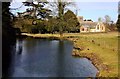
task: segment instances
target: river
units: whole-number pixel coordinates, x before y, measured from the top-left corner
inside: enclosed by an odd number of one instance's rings
[[[72,54],[73,44],[72,42],[66,40],[62,41],[58,40],[38,39],[35,39],[31,38],[29,39],[22,39],[24,40],[17,39],[16,46],[13,48],[15,48],[14,57],[13,55],[11,66],[9,71],[10,73],[10,77],[95,77],[98,70],[96,68],[92,63],[92,62],[85,58],[74,57],[70,54]]]

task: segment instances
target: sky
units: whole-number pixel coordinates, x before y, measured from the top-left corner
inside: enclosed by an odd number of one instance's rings
[[[77,5],[78,9],[79,7],[78,15],[83,16],[85,20],[86,19],[92,19],[93,21],[97,21],[99,17],[105,18],[104,17],[105,15],[109,15],[111,18],[111,20],[116,21],[117,20],[118,12],[118,2],[78,2]]]
[[[94,21],[98,21],[99,16],[100,17],[104,18],[105,15],[109,15],[111,17],[111,21],[112,19],[115,23],[117,21],[118,11],[118,2],[117,0],[111,1],[113,0],[109,0],[109,3],[108,0],[104,0],[104,2],[103,0],[99,1],[99,0],[94,1],[96,0],[89,0],[89,3],[88,0],[84,0],[83,2],[83,0],[81,1],[75,0],[75,2],[76,6],[72,6],[68,8],[71,9],[76,15],[76,8],[77,10],[77,16],[83,16],[85,20],[86,19],[92,19]],[[20,8],[16,10],[12,10],[12,13],[15,14],[17,13],[15,12],[23,12],[25,11],[27,7],[23,6],[22,3],[23,2],[19,2],[16,0],[14,0],[11,4],[10,8],[16,8],[20,7],[22,8]],[[100,1],[103,1],[103,2],[102,2]],[[22,7],[21,6],[22,4]]]

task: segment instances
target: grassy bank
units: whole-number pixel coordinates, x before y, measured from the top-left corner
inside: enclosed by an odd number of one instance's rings
[[[70,40],[74,42],[74,46],[73,53],[71,55],[83,57],[86,57],[91,60],[94,65],[98,68],[99,72],[98,76],[101,77],[117,77],[118,75],[118,34],[117,32],[113,32],[111,33],[105,33],[89,34],[82,34],[78,33],[74,34],[70,33],[68,34],[64,34],[64,38]],[[35,37],[50,38],[53,37],[58,38],[60,37],[59,34],[24,34],[26,33],[22,34],[25,35]]]
[[[73,53],[72,55],[84,57],[86,57],[92,61],[94,65],[98,68],[99,72],[98,76],[101,77],[118,77],[118,34],[116,33],[102,33],[98,34],[82,34],[79,36],[77,37],[79,38],[72,38],[70,39],[74,41],[74,46]]]

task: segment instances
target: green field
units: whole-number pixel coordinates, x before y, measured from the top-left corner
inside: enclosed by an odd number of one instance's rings
[[[73,53],[76,54],[78,55],[76,56],[82,57],[86,57],[91,60],[94,65],[98,68],[99,72],[97,76],[102,77],[118,77],[118,55],[119,57],[118,52],[118,40],[120,40],[118,37],[119,37],[117,32],[110,32],[108,33],[91,33],[93,34],[88,33],[84,34],[78,33],[68,33],[70,34],[66,33],[64,34],[64,38],[70,40],[74,42],[74,46]],[[26,35],[36,37],[55,37],[59,38],[60,37],[59,34],[23,34]],[[75,48],[79,48],[80,49],[75,49]],[[70,54],[72,55],[74,54]],[[74,55],[75,56],[77,55]]]
[[[104,77],[118,77],[118,41],[119,39],[120,40],[119,38],[118,40],[118,34],[117,32],[112,32],[114,33],[106,33],[90,34],[81,34],[77,36],[77,33],[76,36],[78,37],[70,39],[74,41],[74,44],[75,48],[79,48],[82,50],[78,50],[74,49],[73,52],[74,53],[80,54],[78,55],[81,56],[89,58],[98,69],[99,71],[99,75],[97,76]]]

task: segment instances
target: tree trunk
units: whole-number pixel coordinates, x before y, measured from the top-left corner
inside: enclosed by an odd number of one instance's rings
[[[60,35],[60,40],[64,39],[63,38],[63,32],[61,30]]]
[[[64,38],[63,37],[63,27],[62,29],[63,25],[62,22],[63,20],[64,8],[63,4],[61,0],[57,0],[59,1],[58,4],[58,10],[59,14],[58,12],[59,16],[58,14],[60,20],[59,31],[60,35],[60,39]]]

